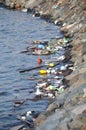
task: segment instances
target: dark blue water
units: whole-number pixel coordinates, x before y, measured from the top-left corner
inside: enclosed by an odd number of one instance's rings
[[[35,91],[35,81],[33,81],[27,80],[28,76],[32,75],[30,74],[32,73],[22,74],[21,74],[17,71],[22,68],[26,68],[37,65],[37,56],[28,55],[18,53],[23,50],[24,50],[25,47],[30,46],[31,46],[31,41],[34,40],[48,40],[51,38],[58,36],[60,36],[60,33],[56,26],[52,25],[54,24],[47,23],[39,18],[34,18],[29,14],[23,13],[19,11],[5,10],[7,9],[0,8],[0,130],[9,130],[11,127],[19,124],[19,122],[20,121],[16,120],[16,114],[20,114],[26,112],[30,110],[43,111],[45,110],[49,101],[47,100],[41,100],[33,102],[34,101],[27,101],[22,105],[18,108],[14,108],[13,105],[13,101],[16,99],[22,99],[31,98],[32,96],[30,93],[30,91]]]

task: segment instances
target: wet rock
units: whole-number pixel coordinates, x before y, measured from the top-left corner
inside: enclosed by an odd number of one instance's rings
[[[44,13],[39,16],[43,19],[44,19],[49,22],[50,18],[51,20],[51,15],[47,13]]]
[[[40,115],[39,115],[35,122],[36,126],[38,126],[42,124],[43,124],[43,123],[46,119],[46,115],[42,114]]]
[[[40,13],[39,12],[35,12],[33,15],[33,16],[38,17],[40,17]]]
[[[55,109],[58,109],[59,108],[59,104],[53,103],[49,105],[46,111],[46,112],[50,111],[51,113],[53,111],[54,113]]]

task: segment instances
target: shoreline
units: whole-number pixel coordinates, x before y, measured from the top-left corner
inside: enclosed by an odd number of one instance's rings
[[[40,16],[40,18],[44,19],[49,22],[53,22],[54,23],[60,27],[62,32],[63,32],[65,37],[71,37],[72,41],[71,40],[71,45],[73,45],[73,47],[71,53],[72,61],[74,62],[74,66],[75,70],[69,75],[65,78],[70,81],[69,82],[70,87],[68,88],[61,94],[56,96],[56,101],[49,105],[45,113],[40,115],[36,121],[36,126],[35,130],[71,130],[76,129],[85,130],[86,128],[86,123],[85,125],[86,117],[86,52],[86,42],[86,22],[85,24],[86,19],[85,14],[86,16],[86,1],[84,0],[82,2],[73,0],[70,1],[66,0],[58,0],[58,2],[53,0],[45,2],[42,1],[44,0],[39,0],[38,2],[35,0],[32,1],[34,2],[30,3],[29,4],[29,0],[25,5],[25,9],[26,8],[31,12],[37,17]]]

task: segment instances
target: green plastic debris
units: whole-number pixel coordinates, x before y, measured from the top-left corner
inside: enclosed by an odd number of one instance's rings
[[[47,46],[47,50],[51,50],[51,46]]]
[[[62,88],[61,86],[58,90],[58,93],[61,94],[64,90],[63,86]]]
[[[55,90],[57,88],[55,86],[51,85],[49,87],[50,90]]]
[[[55,49],[53,52],[54,56],[56,53]]]
[[[67,43],[71,40],[68,38],[64,38],[64,42]]]
[[[65,46],[65,42],[62,42],[62,45]]]

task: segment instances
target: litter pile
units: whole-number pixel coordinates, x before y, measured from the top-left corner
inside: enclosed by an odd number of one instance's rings
[[[66,38],[65,37],[57,39],[52,39],[49,41],[33,41],[33,47],[27,47],[25,51],[22,51],[23,53],[30,54],[40,55],[40,59],[39,57],[37,61],[38,62],[38,66],[22,70],[18,71],[21,73],[32,71],[37,69],[37,74],[33,75],[32,74],[29,78],[28,76],[28,80],[35,80],[37,81],[35,85],[35,90],[36,90],[34,94],[35,94],[35,98],[38,100],[43,99],[41,98],[55,99],[55,97],[59,94],[63,93],[68,86],[68,81],[66,80],[66,76],[70,74],[73,70],[74,69],[73,64],[73,63],[71,60],[71,56],[70,52],[72,48],[71,44],[70,43],[70,38]],[[11,130],[19,130],[20,128],[24,128],[24,130],[28,126],[32,128],[34,127],[34,122],[40,113],[35,111],[28,111],[22,115],[18,115],[17,118],[17,119],[22,120],[20,121],[24,123],[24,125],[17,126],[12,128]],[[14,103],[14,107],[17,107],[23,104],[25,100],[24,101],[20,100],[16,100]],[[42,59],[41,56],[41,55],[45,55],[43,54],[47,55],[45,54],[50,55],[47,57],[46,55],[46,59]]]
[[[73,70],[73,64],[70,60],[71,56],[70,55],[71,46],[70,43],[70,39],[68,38],[65,38],[61,39],[53,39],[49,41],[45,42],[47,41],[34,41],[35,44],[36,42],[35,50],[34,48],[34,53],[37,54],[42,55],[44,51],[45,52],[48,52],[53,55],[52,56],[45,60],[44,58],[44,66],[39,65],[40,70],[38,70],[39,76],[40,74],[43,77],[36,83],[35,87],[36,85],[36,90],[35,95],[38,96],[46,96],[50,97],[55,98],[56,94],[58,93],[62,93],[67,86],[66,80],[65,77],[66,76],[72,72]],[[31,79],[33,80],[37,79],[37,75],[36,77],[31,76],[29,77],[30,81]],[[38,64],[42,64],[42,59],[40,58],[38,58]],[[29,69],[25,71],[30,71],[30,69]],[[31,50],[28,49],[28,51],[31,51]],[[33,54],[33,50],[32,49],[32,54]],[[38,77],[38,78],[39,79],[41,77]],[[38,69],[38,67],[36,68]],[[20,72],[22,72],[21,70]]]
[[[55,54],[55,53],[59,55],[58,58],[59,61],[60,57],[59,56],[61,55],[59,54],[63,52],[64,54],[68,48],[68,46],[71,46],[69,45],[70,39],[68,38],[64,38],[62,39],[52,39],[49,41],[33,41],[32,44],[36,44],[31,47],[27,47],[26,50],[25,50],[20,53],[24,53],[36,55],[46,55]],[[62,60],[66,59],[64,58],[66,57],[62,57]]]

